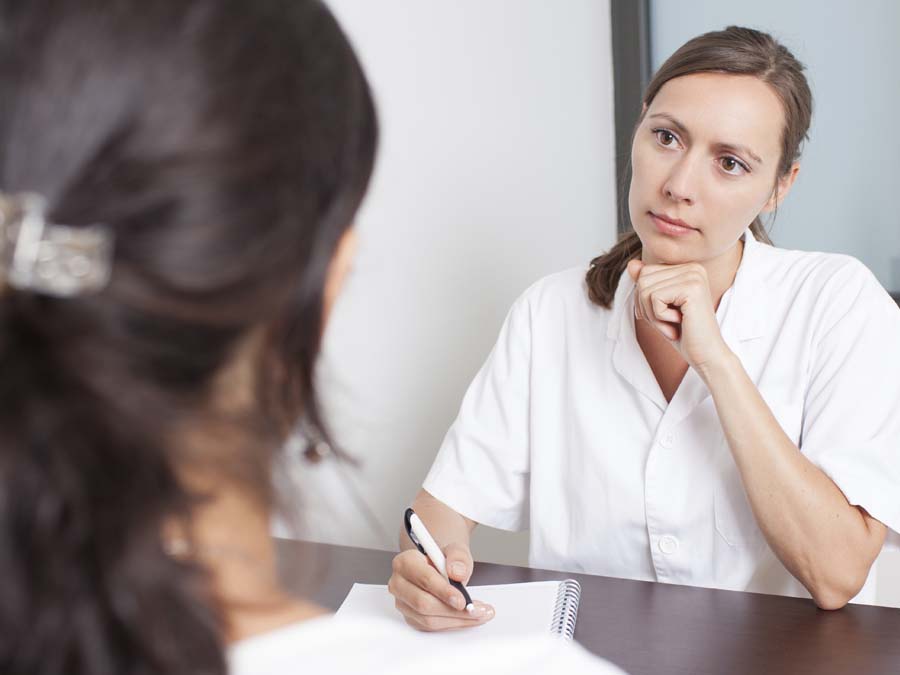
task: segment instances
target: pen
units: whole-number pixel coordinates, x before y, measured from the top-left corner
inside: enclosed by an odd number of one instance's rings
[[[449,578],[446,567],[446,560],[440,548],[428,531],[421,519],[417,516],[412,508],[407,508],[404,515],[404,521],[407,534],[418,550],[429,558],[441,575],[455,588],[460,591],[466,602],[466,610],[470,612],[474,611],[474,605],[464,585],[460,582]]]

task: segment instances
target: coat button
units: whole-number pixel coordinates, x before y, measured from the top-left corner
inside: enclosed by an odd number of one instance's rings
[[[665,535],[658,540],[658,547],[661,552],[666,555],[671,555],[678,549],[679,545],[678,539],[670,535]]]
[[[663,447],[668,448],[672,448],[674,444],[675,439],[675,435],[671,432],[666,432],[660,438],[659,442]]]

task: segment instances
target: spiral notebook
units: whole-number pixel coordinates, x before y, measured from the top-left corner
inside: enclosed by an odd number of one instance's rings
[[[487,623],[468,630],[426,634],[426,639],[438,639],[452,641],[463,641],[485,637],[506,637],[550,633],[569,640],[573,639],[581,593],[580,584],[575,580],[568,580],[497,585],[469,586],[468,590],[473,599],[485,602],[493,606],[496,611],[495,617]],[[352,588],[336,614],[341,617],[382,618],[406,626],[404,619],[395,607],[394,600],[385,586],[356,583]]]

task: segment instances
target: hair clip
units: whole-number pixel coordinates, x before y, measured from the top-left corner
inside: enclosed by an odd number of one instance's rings
[[[32,193],[9,195],[0,193],[0,276],[10,287],[63,298],[100,291],[108,284],[112,263],[112,235],[108,227],[101,225],[74,227],[45,222],[46,202],[42,196]]]

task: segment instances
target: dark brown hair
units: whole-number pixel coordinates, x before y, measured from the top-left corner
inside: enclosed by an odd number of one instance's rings
[[[376,146],[376,119],[368,85],[350,45],[328,10],[317,0],[192,0],[188,3],[127,0],[0,0],[0,192],[38,192],[47,199],[49,220],[74,227],[103,223],[115,233],[111,283],[100,293],[63,300],[13,288],[0,289],[0,672],[7,674],[211,675],[226,672],[219,615],[198,569],[165,553],[161,528],[173,518],[188,517],[196,501],[179,479],[172,434],[207,409],[221,374],[250,334],[260,338],[252,442],[240,450],[244,480],[266,493],[270,461],[301,412],[310,428],[321,427],[312,378],[322,327],[322,301],[327,270],[338,242],[351,223],[369,180]]]
[[[781,139],[781,154],[776,179],[788,173],[800,155],[802,143],[807,137],[812,115],[812,95],[803,71],[804,67],[786,48],[767,33],[747,28],[731,26],[724,30],[706,33],[690,40],[677,50],[658,70],[648,86],[642,102],[648,108],[666,81],[687,75],[708,72],[755,76],[770,85],[782,103],[785,121]],[[611,307],[619,280],[630,260],[640,257],[643,246],[637,234],[631,230],[622,235],[610,250],[592,260],[586,278],[589,296],[592,302],[606,308]],[[751,225],[751,230],[756,239],[769,244],[770,240],[759,217]],[[635,126],[635,132],[643,118],[643,114]],[[626,201],[623,184],[622,204]]]

